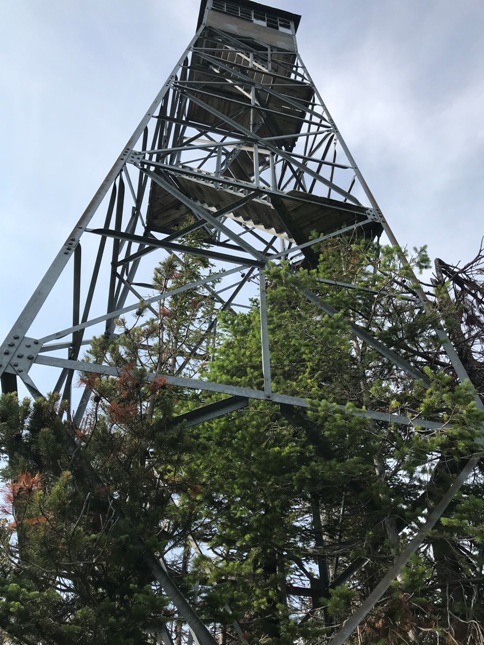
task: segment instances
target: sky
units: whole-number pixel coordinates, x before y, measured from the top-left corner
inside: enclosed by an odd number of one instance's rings
[[[4,338],[60,247],[195,33],[200,0],[0,0],[0,337]],[[266,4],[303,15],[297,37],[300,53],[336,123],[402,247],[428,245],[431,257],[462,264],[476,255],[484,232],[483,207],[480,192],[484,172],[484,3],[479,0],[268,0]]]

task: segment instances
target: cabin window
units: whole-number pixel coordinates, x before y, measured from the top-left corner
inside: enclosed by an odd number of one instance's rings
[[[268,15],[267,18],[267,26],[270,28],[275,29],[279,29],[278,19],[276,16]]]

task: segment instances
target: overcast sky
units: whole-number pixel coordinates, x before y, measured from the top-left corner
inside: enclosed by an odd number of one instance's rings
[[[0,178],[0,335],[2,340],[97,188],[195,32],[199,0],[0,0]],[[281,0],[267,3],[303,15],[298,35],[299,50],[342,134],[402,246],[429,245],[430,254],[454,263],[474,257],[484,232],[481,190],[484,166],[484,2],[478,0]]]

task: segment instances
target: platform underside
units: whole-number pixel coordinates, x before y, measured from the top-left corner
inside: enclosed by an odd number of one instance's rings
[[[376,221],[372,220],[363,224],[368,218],[368,210],[362,206],[347,203],[299,191],[294,190],[287,193],[272,196],[268,194],[254,198],[234,212],[225,215],[231,219],[299,243],[309,240],[313,235],[323,236],[346,227],[361,224],[355,229],[358,235],[371,238],[381,233],[381,225]],[[150,198],[148,226],[153,231],[170,234],[184,227],[195,215],[187,207],[153,181]],[[248,191],[241,191],[222,186],[215,187],[213,183],[178,175],[176,179],[179,189],[199,205],[213,213],[237,203]]]

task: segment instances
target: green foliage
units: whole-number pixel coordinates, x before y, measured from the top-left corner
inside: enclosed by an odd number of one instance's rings
[[[145,643],[146,624],[159,621],[166,603],[143,569],[139,553],[128,545],[132,535],[136,534],[132,525],[114,520],[106,490],[94,489],[91,482],[75,475],[76,463],[69,454],[69,427],[60,420],[55,400],[37,401],[28,412],[25,404],[18,406],[13,396],[2,398],[1,431],[7,437],[15,430],[23,436],[5,471],[9,478],[5,499],[10,506],[11,522],[5,520],[2,527],[3,552],[6,556],[0,593],[0,628],[21,642],[70,643]],[[38,470],[34,473],[25,469],[33,466]],[[109,472],[106,468],[103,473],[107,479]],[[18,539],[11,540],[14,530]],[[22,415],[13,414],[16,407]]]
[[[206,541],[215,554],[202,564],[209,588],[218,590],[220,607],[227,600],[248,633],[257,639],[269,637],[270,627],[260,621],[261,612],[277,622],[278,638],[282,639],[287,630],[302,637],[303,628],[294,627],[304,605],[277,601],[285,597],[285,584],[321,585],[322,602],[312,601],[312,611],[320,605],[323,620],[310,621],[313,632],[303,638],[324,638],[329,626],[343,620],[351,605],[366,594],[401,547],[399,533],[419,519],[429,499],[424,492],[431,474],[430,500],[442,495],[460,461],[475,451],[484,416],[475,405],[473,388],[468,383],[457,385],[450,372],[436,372],[427,367],[433,356],[441,356],[441,345],[432,331],[437,319],[420,308],[392,249],[377,250],[369,245],[326,248],[317,271],[292,273],[287,267],[271,267],[267,274],[272,379],[278,392],[309,398],[320,402],[312,405],[308,414],[289,418],[272,406],[254,403],[246,410],[203,426],[196,437],[200,452],[190,464],[194,479],[199,481],[205,523],[200,527],[200,541]],[[220,382],[261,389],[260,322],[257,310],[223,319],[225,338],[205,377]],[[387,620],[405,614],[402,629],[384,633],[383,642],[401,642],[406,630],[444,621],[434,595],[427,596],[421,582],[418,589],[428,615],[399,596],[388,603]],[[353,334],[349,321],[368,328],[374,336],[422,369],[429,383],[414,380]],[[349,586],[325,589],[321,580],[334,578],[359,557],[377,548],[379,557],[365,568],[365,577]],[[415,426],[379,424],[355,413],[357,409],[392,410],[415,418]],[[421,562],[418,572],[429,572],[429,583],[437,584],[438,575],[431,575],[432,538],[416,558]],[[332,315],[317,310],[305,297],[306,289],[314,293],[337,312]],[[420,417],[437,421],[443,425],[432,432],[417,427]],[[413,264],[419,270],[427,267],[428,258],[424,249],[416,253]],[[416,593],[417,574],[411,580],[407,572],[404,593]],[[356,293],[336,287],[328,280],[358,284]],[[266,602],[273,588],[275,595],[272,604],[263,608],[258,601],[260,589]],[[454,539],[466,540],[470,530],[461,526]],[[210,602],[216,603],[217,591],[211,591]],[[318,517],[322,528],[319,536],[315,532]],[[480,534],[480,520],[473,533]]]
[[[93,342],[89,356],[117,369],[117,378],[86,373],[81,377],[94,396],[86,424],[79,428],[61,420],[63,409],[57,399],[18,403],[11,395],[0,400],[0,437],[7,463],[4,472],[11,515],[2,525],[3,577],[0,587],[0,628],[24,642],[149,643],[149,633],[168,620],[180,643],[183,635],[172,619],[173,608],[144,566],[138,540],[167,563],[174,578],[202,618],[228,643],[241,632],[248,642],[275,645],[324,643],[381,578],[429,506],[438,501],[470,455],[476,452],[484,418],[470,383],[457,384],[435,335],[436,315],[421,308],[408,274],[393,249],[341,240],[327,242],[320,250],[320,265],[313,271],[273,265],[267,271],[268,324],[273,388],[279,393],[308,400],[306,410],[259,400],[231,414],[192,427],[174,422],[176,416],[220,397],[171,387],[168,378],[181,374],[247,388],[263,390],[260,314],[256,302],[249,312],[218,316],[219,344],[213,342],[215,303],[210,291],[184,289],[211,269],[204,259],[168,259],[156,270],[153,287],[166,296],[155,310],[142,302],[134,320],[118,320],[116,329]],[[478,468],[363,627],[354,643],[407,642],[436,643],[443,631],[455,635],[483,623],[482,603],[483,477]],[[357,330],[362,328],[405,360],[397,366]],[[410,417],[408,425],[376,420],[366,410]],[[425,247],[409,260],[418,271],[428,266]],[[421,380],[407,373],[405,361],[421,372]],[[428,429],[421,419],[435,421],[435,429]]]
[[[345,585],[340,586],[331,590],[330,595],[325,604],[328,611],[337,621],[343,621],[349,614],[353,607],[358,594],[356,590],[352,589]]]

